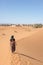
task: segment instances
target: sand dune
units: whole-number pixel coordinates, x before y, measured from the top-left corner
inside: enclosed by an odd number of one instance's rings
[[[25,54],[33,57],[39,59],[43,61],[43,27],[42,29],[38,29],[37,32],[36,32],[30,36],[29,36],[18,41],[16,42],[18,42],[17,49],[18,52],[23,53]],[[32,60],[30,61],[34,64],[32,65],[43,65],[43,64],[42,64],[39,62]]]
[[[41,61],[43,61],[43,28],[40,28],[40,29],[33,29],[32,31],[30,28],[29,29],[28,28],[24,28],[22,27],[22,28],[20,27],[18,28],[18,27],[0,27],[0,65],[13,65],[11,64],[11,49],[10,49],[10,44],[9,44],[10,43],[9,40],[11,35],[14,35],[16,40],[16,44],[18,45],[16,46],[16,52],[22,53],[30,56],[36,58],[36,59],[40,59]],[[27,64],[22,61],[22,63],[25,63],[21,65],[43,65],[43,63],[38,62],[29,58],[26,58],[26,59],[28,59],[28,60],[26,60],[27,63],[29,63]],[[14,58],[17,57],[18,60],[19,60],[19,56],[18,55],[15,55],[13,54],[13,57],[12,60],[14,64],[14,60],[13,60]],[[20,56],[22,60],[26,61],[24,59],[25,59],[25,57],[22,56]],[[20,65],[20,61],[18,65]],[[16,56],[14,57],[14,56]],[[28,62],[27,62],[28,61]]]

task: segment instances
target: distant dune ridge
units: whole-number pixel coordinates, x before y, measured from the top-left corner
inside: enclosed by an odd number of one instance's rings
[[[16,40],[16,52],[24,54],[32,57],[40,60],[43,61],[43,27],[41,28],[34,28],[31,26],[27,27],[29,26],[18,26],[20,27],[16,26],[0,26],[0,65],[43,65],[43,63],[41,63],[37,61],[30,58],[24,57],[24,56],[13,53],[14,54],[11,53],[10,40],[9,42],[11,35],[14,35]]]

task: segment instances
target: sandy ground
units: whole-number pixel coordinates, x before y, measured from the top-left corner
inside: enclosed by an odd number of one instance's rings
[[[16,52],[22,53],[37,59],[40,59],[41,61],[43,61],[43,28],[40,28],[40,29],[34,29],[30,27],[28,28],[28,27],[2,27],[2,26],[0,26],[0,65],[20,65],[20,62],[19,62],[21,58],[21,65],[43,65],[43,63],[38,62],[39,62],[30,58],[27,58],[27,57],[21,56],[17,54],[17,55],[13,54],[13,57],[11,58],[11,56],[12,54],[11,54],[11,49],[10,49],[10,41],[9,41],[10,40],[10,37],[11,35],[14,35],[16,40]],[[13,64],[14,63],[14,58],[16,58],[16,61],[15,61],[16,63],[15,64]],[[11,64],[11,60],[13,61],[12,64]],[[23,62],[23,60],[25,61]],[[18,61],[19,63],[17,63]],[[21,57],[19,58],[19,57]],[[16,57],[17,57],[17,58]],[[24,63],[24,64],[23,63]]]

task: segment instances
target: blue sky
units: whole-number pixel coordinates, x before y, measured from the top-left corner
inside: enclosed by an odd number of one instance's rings
[[[30,24],[33,23],[31,24],[38,23],[43,23],[43,0],[0,0],[0,23],[9,23],[20,24],[18,23],[23,24]]]

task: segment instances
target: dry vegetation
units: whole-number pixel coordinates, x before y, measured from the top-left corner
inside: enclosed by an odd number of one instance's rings
[[[16,27],[28,26],[29,27],[30,26],[36,28],[42,28],[43,26],[43,24],[0,24],[0,26],[18,26]]]

